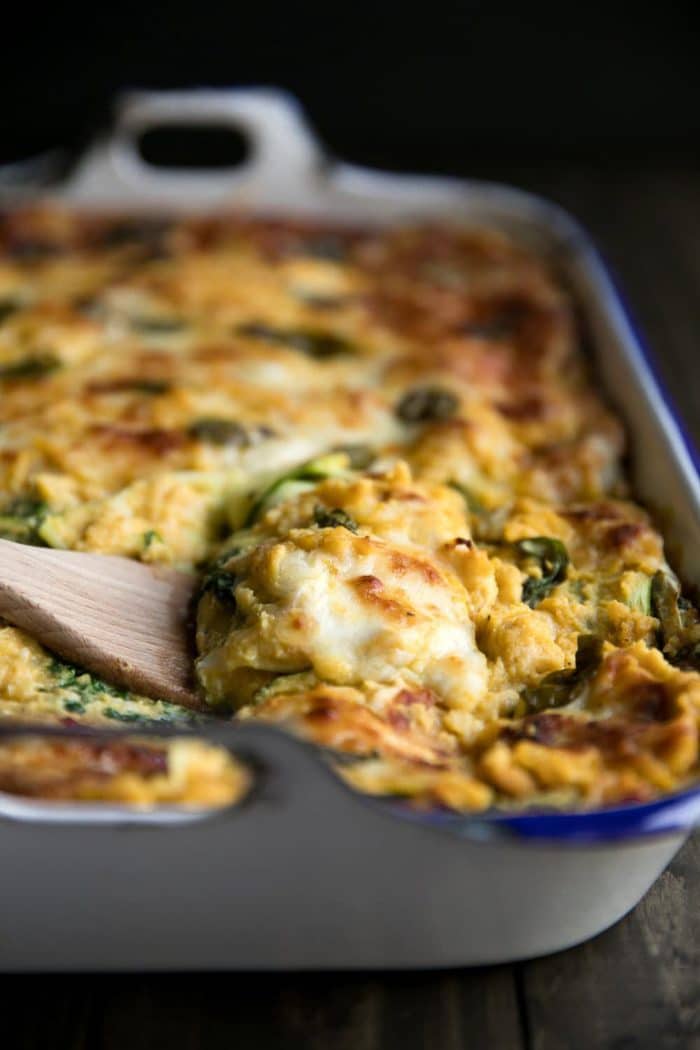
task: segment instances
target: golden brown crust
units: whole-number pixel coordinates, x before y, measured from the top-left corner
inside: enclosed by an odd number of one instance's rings
[[[108,801],[146,806],[164,803],[189,806],[223,806],[235,803],[245,794],[249,784],[248,772],[223,751],[197,741],[184,740],[167,742],[139,741],[135,739],[95,741],[77,738],[64,740],[53,738],[23,737],[4,740],[0,745],[0,791],[29,797],[57,800]]]
[[[217,718],[240,710],[243,717],[280,722],[331,750],[355,757],[340,773],[363,790],[465,809],[541,803],[576,806],[643,798],[684,785],[697,775],[700,627],[696,613],[678,598],[658,532],[641,509],[626,499],[623,429],[589,381],[571,303],[546,262],[496,232],[429,226],[376,231],[235,215],[189,219],[77,216],[59,209],[36,207],[0,219],[0,533],[25,542],[112,553],[204,572],[197,630],[199,676]],[[53,797],[194,798],[211,791],[204,768],[175,788],[148,744],[113,752],[74,745],[0,746],[0,789]],[[0,625],[0,717],[102,725],[185,717],[174,706],[126,695],[52,658],[21,632]]]

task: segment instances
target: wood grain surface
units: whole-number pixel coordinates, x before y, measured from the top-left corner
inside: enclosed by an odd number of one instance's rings
[[[196,709],[202,709],[193,683],[193,657],[187,622],[195,589],[194,577],[163,566],[152,567],[120,557],[30,546],[0,539],[0,614],[5,621],[23,629],[60,656],[116,685],[154,698],[168,700]]]
[[[397,974],[249,975],[230,974],[3,977],[3,1030],[18,1032],[11,1049],[142,1050],[158,1047],[196,1050],[440,1050],[695,1050],[700,1047],[700,836],[693,837],[638,907],[616,926],[581,947],[523,964],[478,970]],[[541,169],[531,166],[476,170],[481,174],[522,185],[558,200],[589,227],[613,266],[658,358],[661,373],[696,439],[700,441],[700,181],[699,171],[610,167],[603,156],[589,167]]]

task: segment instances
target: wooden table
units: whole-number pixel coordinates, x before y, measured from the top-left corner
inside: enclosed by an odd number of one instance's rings
[[[11,1050],[58,1050],[63,1047],[90,1050],[139,1050],[143,1048],[261,1050],[482,1050],[633,1050],[700,1049],[700,835],[691,840],[635,911],[606,933],[578,948],[528,963],[477,970],[396,974],[250,975],[220,974],[23,978],[3,978],[3,1032],[21,1031]],[[531,167],[484,170],[484,174],[540,191],[572,210],[593,232],[619,277],[659,359],[661,372],[696,438],[700,443],[700,171],[607,167],[603,157],[596,166],[546,169]],[[31,991],[32,1008],[28,1011],[23,993]]]

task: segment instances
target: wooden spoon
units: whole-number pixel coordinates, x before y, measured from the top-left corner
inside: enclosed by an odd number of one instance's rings
[[[193,577],[167,568],[153,568],[125,558],[39,548],[0,539],[0,617],[25,630],[52,651],[116,685],[158,699],[166,699],[189,707],[200,708],[204,705],[197,697],[193,679],[193,656],[186,623],[197,580]]]

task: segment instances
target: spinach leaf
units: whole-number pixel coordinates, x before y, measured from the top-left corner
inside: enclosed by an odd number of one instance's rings
[[[164,543],[163,537],[161,535],[156,529],[148,529],[143,536],[143,549],[147,550],[155,543]]]
[[[314,309],[326,311],[332,311],[340,308],[350,301],[350,297],[346,296],[326,295],[309,292],[299,289],[295,293],[299,300]]]
[[[447,481],[448,486],[460,494],[464,501],[469,512],[477,515],[486,513],[486,507],[473,492],[472,490],[458,482],[452,481]]]
[[[368,445],[360,443],[355,444],[341,445],[335,447],[332,451],[336,453],[343,453],[348,456],[349,466],[352,470],[364,470],[373,462],[376,457],[374,450]]]
[[[235,421],[214,417],[207,417],[195,421],[189,426],[187,432],[189,436],[199,441],[219,446],[244,447],[250,445],[250,437],[246,428]]]
[[[285,346],[303,353],[315,359],[324,359],[336,356],[354,353],[352,345],[340,336],[325,331],[299,328],[278,328],[259,322],[251,322],[237,326],[236,333],[246,338],[259,340],[276,345]]]
[[[47,504],[39,500],[21,497],[8,504],[0,513],[0,537],[22,543],[34,545],[45,545],[38,534],[39,529],[48,510]]]
[[[357,523],[343,509],[339,508],[329,509],[321,505],[317,505],[314,510],[314,522],[320,528],[331,528],[342,527],[356,534],[358,530]]]
[[[348,455],[342,451],[318,457],[302,464],[275,480],[260,494],[251,507],[242,527],[247,528],[253,525],[265,510],[273,505],[275,496],[280,494],[282,488],[290,482],[315,482],[340,473],[348,466]]]
[[[659,645],[670,662],[685,668],[700,669],[700,625],[695,607],[682,596],[679,584],[669,573],[659,570],[653,575],[651,583],[651,612],[659,621]]]
[[[237,606],[235,595],[235,589],[238,581],[235,574],[224,569],[218,568],[206,576],[202,584],[199,595],[200,600],[206,594],[210,594],[219,604],[235,613]]]
[[[128,378],[123,378],[100,380],[89,383],[86,389],[90,394],[98,394],[127,393],[131,392],[158,395],[169,392],[172,388],[171,383],[166,380],[142,378]]]
[[[470,487],[454,481],[448,481],[447,485],[459,494],[463,499],[469,514],[473,516],[470,524],[474,538],[481,542],[502,545],[503,528],[507,520],[510,508],[506,505],[490,508],[486,506]]]
[[[11,316],[22,308],[20,301],[11,297],[5,297],[0,299],[0,325]]]
[[[127,692],[107,683],[96,676],[69,662],[54,658],[49,666],[49,670],[56,680],[57,687],[75,692],[82,702],[91,700],[103,694],[114,697],[123,698],[127,697]]]
[[[680,588],[676,580],[667,573],[660,570],[653,575],[651,583],[651,604],[652,614],[660,621],[661,640],[664,645],[668,644],[683,631],[683,621],[679,605],[680,593]]]
[[[146,722],[151,721],[145,716],[139,712],[131,712],[129,711],[123,712],[111,707],[106,707],[103,712],[104,716],[110,719],[124,723]]]
[[[574,668],[557,671],[545,676],[537,686],[526,687],[520,695],[527,705],[528,714],[537,713],[552,708],[560,707],[575,699],[594,675],[600,664],[603,651],[603,640],[597,636],[583,633],[578,638]]]
[[[50,374],[60,367],[62,361],[52,352],[37,352],[15,362],[0,365],[0,378],[9,380],[38,378]]]
[[[139,316],[130,318],[130,325],[136,331],[145,334],[166,334],[175,333],[183,330],[187,326],[185,321],[179,318],[163,316]]]
[[[158,395],[168,393],[171,389],[171,385],[167,380],[153,379],[134,379],[125,383],[123,389],[145,394]]]
[[[569,559],[565,546],[560,540],[549,537],[534,537],[517,541],[513,545],[518,554],[528,562],[535,562],[541,572],[540,576],[530,575],[524,582],[522,592],[522,600],[532,608],[536,607],[566,575]]]
[[[71,713],[85,713],[86,709],[85,704],[79,700],[67,700],[62,704],[65,710]]]
[[[407,423],[415,423],[444,420],[453,417],[459,408],[459,398],[449,390],[434,386],[414,388],[403,395],[396,407],[395,411],[398,418]]]

